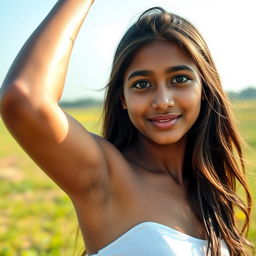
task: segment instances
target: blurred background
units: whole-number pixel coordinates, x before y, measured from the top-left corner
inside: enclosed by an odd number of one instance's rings
[[[66,84],[61,102],[64,108],[90,130],[96,133],[100,133],[101,102],[105,91],[101,89],[106,85],[111,68],[113,56],[118,43],[124,33],[145,9],[155,6],[161,6],[172,12],[182,15],[193,23],[201,32],[209,46],[221,76],[224,88],[231,100],[238,126],[247,144],[244,148],[246,156],[250,184],[255,202],[256,196],[255,182],[256,176],[255,150],[256,146],[256,79],[255,70],[256,52],[255,48],[256,42],[255,26],[256,21],[254,0],[215,0],[129,0],[125,1],[115,0],[96,0],[78,36],[72,55],[66,80]],[[67,197],[25,154],[10,135],[0,120],[0,256],[69,255],[78,255],[82,247],[81,235],[75,242],[77,230],[76,217],[71,204]],[[0,84],[1,84],[13,60],[24,43],[57,1],[53,0],[14,0],[0,2]],[[249,236],[256,246],[256,214],[254,205],[252,223]],[[243,219],[243,215],[237,212],[238,218]]]
[[[255,67],[256,53],[255,47],[256,41],[255,25],[256,21],[254,0],[218,0],[214,1],[206,0],[129,0],[125,1],[115,0],[96,0],[82,28],[75,44],[69,68],[63,99],[70,100],[80,98],[91,97],[102,99],[103,92],[96,92],[97,89],[102,89],[107,82],[115,49],[121,37],[127,29],[145,9],[155,6],[161,6],[172,12],[179,14],[190,20],[201,32],[209,46],[222,78],[225,90],[234,91],[239,91],[250,86],[256,85]],[[1,44],[0,53],[0,81],[2,81],[8,69],[19,50],[30,35],[39,24],[56,2],[56,0],[14,0],[10,1],[1,1],[0,6],[0,40]]]

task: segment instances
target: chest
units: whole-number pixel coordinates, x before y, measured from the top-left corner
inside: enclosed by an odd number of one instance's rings
[[[143,178],[138,188],[136,188],[136,195],[130,194],[131,209],[133,209],[131,214],[137,216],[139,219],[158,222],[178,230],[189,235],[201,238],[204,237],[204,229],[202,224],[195,212],[195,211],[189,200],[189,196],[183,186],[181,186],[173,181],[170,177],[162,175],[157,177],[153,174],[146,178]]]
[[[110,200],[106,206],[100,206],[96,209],[91,209],[91,213],[88,218],[84,213],[80,213],[80,226],[85,227],[83,231],[85,241],[88,249],[94,252],[107,245],[139,223],[150,222],[159,223],[188,235],[199,238],[204,238],[204,230],[201,223],[197,218],[191,207],[187,198],[186,192],[182,187],[178,185],[169,177],[162,175],[152,174],[144,176],[123,175],[114,187],[113,193]]]

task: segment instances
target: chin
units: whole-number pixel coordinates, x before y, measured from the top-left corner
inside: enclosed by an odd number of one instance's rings
[[[155,144],[165,146],[175,144],[183,141],[184,137],[185,136],[179,137],[181,136],[174,136],[176,137],[170,136],[165,136],[161,137],[147,137],[147,141],[148,140],[154,143]]]
[[[169,131],[155,132],[150,131],[150,132],[145,131],[141,131],[139,132],[141,139],[146,141],[150,143],[151,144],[160,145],[164,146],[171,145],[179,143],[183,143],[185,138],[186,138],[186,130],[182,130],[178,131],[177,130],[175,131]]]

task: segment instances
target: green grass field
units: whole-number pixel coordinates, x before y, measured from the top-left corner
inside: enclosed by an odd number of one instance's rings
[[[35,165],[21,149],[10,135],[0,119],[0,198],[0,256],[63,256],[80,255],[83,244],[80,234],[76,246],[74,246],[77,229],[76,217],[70,201],[66,195]],[[256,151],[256,101],[240,101],[234,103],[234,113],[242,136],[248,144],[245,148],[247,162],[248,178],[252,193],[254,203],[256,200]],[[89,130],[98,133],[100,128],[99,118],[100,116],[100,109],[71,109],[66,111],[76,118]],[[254,204],[251,226],[249,233],[249,238],[256,245],[256,213]]]

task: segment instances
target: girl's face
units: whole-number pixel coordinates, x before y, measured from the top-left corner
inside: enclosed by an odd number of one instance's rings
[[[202,85],[200,76],[196,66],[191,57],[189,57],[183,49],[176,44],[171,42],[158,40],[151,43],[138,50],[124,75],[124,95],[121,99],[123,107],[127,109],[130,120],[140,133],[152,141],[158,144],[165,145],[174,143],[178,141],[185,135],[195,122],[200,112]]]

